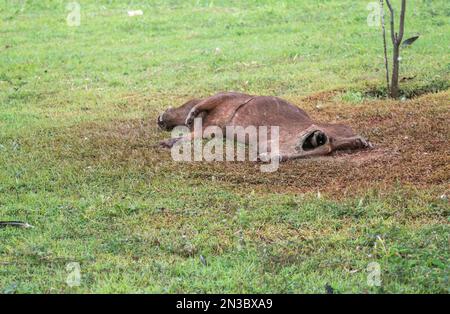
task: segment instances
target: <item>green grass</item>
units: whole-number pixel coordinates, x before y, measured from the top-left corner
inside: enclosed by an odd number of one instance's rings
[[[449,201],[439,198],[441,187],[429,186],[424,189],[400,183],[381,192],[377,188],[340,199],[325,195],[318,199],[316,191],[308,193],[265,191],[235,182],[215,180],[213,172],[196,177],[192,170],[170,161],[168,155],[143,159],[140,155],[155,154],[157,150],[121,150],[124,140],[116,130],[134,119],[154,120],[158,112],[169,105],[178,105],[191,97],[205,96],[220,90],[235,90],[292,98],[333,89],[345,90],[339,101],[364,104],[367,90],[383,88],[383,61],[379,29],[366,26],[367,3],[347,0],[311,1],[131,1],[81,1],[81,26],[66,26],[66,1],[23,1],[1,0],[0,8],[0,220],[23,220],[35,225],[33,229],[0,228],[0,292],[86,293],[91,292],[323,292],[326,282],[338,292],[449,293]],[[448,1],[409,1],[405,38],[420,33],[421,38],[403,53],[401,75],[416,78],[402,85],[403,89],[448,90],[449,69],[448,43],[450,38]],[[80,262],[82,279],[79,288],[66,285],[68,262]],[[380,263],[382,286],[368,287],[366,267],[371,261]],[[127,17],[127,9],[143,9],[144,16]],[[166,136],[151,128],[153,141]],[[200,255],[207,259],[207,267],[200,260]]]

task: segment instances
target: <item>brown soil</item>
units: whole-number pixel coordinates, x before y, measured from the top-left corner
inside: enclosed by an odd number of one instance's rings
[[[250,190],[269,192],[284,192],[288,191],[300,193],[314,191],[337,195],[352,194],[369,188],[388,189],[397,183],[421,187],[434,187],[443,192],[448,191],[450,180],[450,128],[449,91],[422,96],[405,102],[386,100],[371,101],[356,105],[336,103],[333,91],[298,99],[288,99],[303,108],[318,121],[348,123],[359,133],[369,139],[375,146],[374,150],[351,153],[339,152],[329,156],[311,159],[289,161],[281,165],[278,171],[271,173],[261,173],[259,164],[248,162],[202,162],[182,163],[172,161],[169,151],[158,149],[157,144],[160,140],[170,137],[170,133],[159,131],[156,126],[156,115],[142,120],[122,121],[107,125],[88,124],[78,131],[79,139],[87,158],[94,156],[93,161],[144,168],[155,173],[180,172],[188,179],[212,180],[236,187],[241,191]]]

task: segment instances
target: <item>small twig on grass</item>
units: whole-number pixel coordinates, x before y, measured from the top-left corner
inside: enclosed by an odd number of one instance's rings
[[[7,227],[7,226],[23,228],[33,228],[33,226],[25,222],[17,221],[0,221],[0,228]]]

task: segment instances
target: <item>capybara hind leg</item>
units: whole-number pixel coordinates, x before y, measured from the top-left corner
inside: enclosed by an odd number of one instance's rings
[[[182,139],[181,137],[176,137],[178,138],[172,138],[165,140],[159,142],[159,146],[163,148],[169,148],[169,149],[173,147],[175,143]]]
[[[373,147],[372,143],[371,143],[362,137],[360,136],[353,136],[355,137],[343,138],[335,138],[331,140],[331,144],[334,151],[335,150],[358,149],[373,148]]]

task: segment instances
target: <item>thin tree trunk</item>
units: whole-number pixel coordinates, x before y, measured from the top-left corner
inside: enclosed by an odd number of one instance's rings
[[[389,68],[387,52],[386,36],[385,25],[385,19],[384,4],[384,0],[380,0],[380,8],[382,31],[383,40],[384,52],[384,58],[386,74],[386,85],[387,87],[386,91],[388,94],[390,89],[389,74]]]
[[[391,4],[389,0],[386,0],[386,2],[390,12],[390,23],[391,39],[394,44],[396,40],[395,37],[395,30],[394,15],[394,11]]]
[[[402,0],[400,17],[399,34],[396,33],[394,27],[394,11],[389,0],[385,0],[390,11],[391,18],[390,23],[391,21],[391,37],[393,45],[393,65],[391,82],[390,89],[390,96],[393,98],[398,98],[399,94],[399,70],[400,46],[402,41],[404,30],[404,26],[406,7],[406,0]]]
[[[398,78],[399,70],[399,47],[396,43],[394,46],[393,53],[393,64],[392,75],[390,92],[390,96],[393,98],[398,98],[399,94]]]

